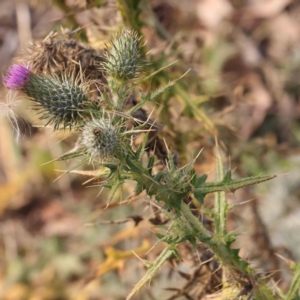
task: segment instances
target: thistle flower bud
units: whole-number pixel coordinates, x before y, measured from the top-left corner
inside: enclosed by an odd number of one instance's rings
[[[42,75],[37,75],[32,72],[28,66],[14,65],[8,70],[8,74],[4,78],[4,85],[11,90],[21,90],[26,94],[34,101],[38,104],[38,108],[45,109],[40,118],[41,119],[48,119],[47,125],[54,123],[54,129],[58,129],[61,125],[64,128],[68,126],[71,127],[81,119],[81,112],[88,102],[87,89],[87,84],[78,84],[75,79],[69,81],[66,77],[62,80],[55,76],[48,78]]]
[[[110,121],[105,119],[97,120],[93,119],[92,121],[87,122],[83,129],[81,140],[81,145],[85,147],[92,158],[106,159],[114,157],[120,147],[121,139],[121,135],[119,131],[116,127],[112,125]]]
[[[114,78],[121,80],[130,80],[139,77],[141,72],[144,65],[144,56],[142,52],[142,46],[141,39],[135,31],[124,30],[119,36],[115,37],[112,43],[112,47],[107,51],[103,65],[104,68],[108,75]]]

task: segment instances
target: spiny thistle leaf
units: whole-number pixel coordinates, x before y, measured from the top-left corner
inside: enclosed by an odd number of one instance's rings
[[[151,156],[149,159],[148,166],[147,164],[148,173],[151,177],[152,174],[152,171],[154,164],[155,159],[154,156]]]
[[[172,257],[177,255],[177,253],[173,246],[169,246],[168,248],[164,249],[154,262],[152,262],[149,268],[146,273],[143,277],[136,285],[126,299],[127,300],[131,299],[145,284],[153,279],[156,273],[164,263]]]
[[[135,112],[143,106],[149,101],[150,101],[150,98],[151,94],[149,93],[145,94],[147,95],[143,95],[141,96],[142,100],[125,113],[127,113],[129,115],[133,114]]]
[[[124,181],[117,172],[116,172],[114,177],[112,181],[111,181],[107,184],[104,186],[110,188],[110,190],[108,202],[112,202],[111,201],[119,188],[120,187],[123,185]]]
[[[137,184],[135,188],[135,195],[138,195],[142,193],[144,189],[144,187],[141,183],[137,183]]]
[[[129,166],[131,170],[138,174],[143,174],[143,173],[140,167],[128,157],[127,156],[126,161],[127,165]]]
[[[110,203],[118,190],[122,185],[125,182],[122,180],[121,180],[114,182],[114,183],[110,188],[110,190],[108,202]]]
[[[56,159],[57,161],[61,161],[70,159],[78,157],[83,155],[87,152],[86,151],[80,150],[81,151],[76,151],[69,153],[67,153],[63,155]]]
[[[204,194],[200,189],[200,191],[195,189],[194,192],[194,196],[198,201],[201,205],[202,204],[204,203],[204,199],[206,195],[207,194]]]
[[[156,90],[156,91],[151,94],[150,101],[153,101],[155,98],[166,90],[174,85],[175,85],[176,82],[184,77],[189,71],[188,69],[188,71],[178,78],[169,82],[168,84]]]
[[[178,61],[175,61],[171,63],[165,66],[164,66],[157,70],[135,83],[135,86],[139,86],[141,83],[145,82],[150,79],[157,74],[162,71],[166,69],[176,63]]]
[[[201,186],[194,189],[194,193],[202,193],[204,196],[209,193],[217,192],[221,191],[228,192],[233,192],[238,189],[248,186],[256,184],[273,179],[273,178],[278,177],[275,175],[267,175],[263,176],[256,176],[245,178],[233,180],[228,181],[228,177],[225,181],[218,182],[204,183]]]
[[[196,178],[195,183],[195,188],[201,187],[205,182],[208,176],[205,174],[204,174],[201,176]]]
[[[196,177],[196,175],[194,179],[193,178],[194,184],[194,188],[195,186],[194,193],[194,197],[198,200],[200,204],[203,204],[204,202],[204,198],[206,194],[202,192],[203,191],[197,189],[197,188],[202,186],[205,182],[207,178],[207,175],[205,174],[201,176],[200,177]]]

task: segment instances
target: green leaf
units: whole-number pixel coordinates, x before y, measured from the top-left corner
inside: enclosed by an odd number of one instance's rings
[[[118,166],[116,164],[108,163],[103,163],[103,166],[109,169],[110,171],[110,175],[109,173],[108,179],[112,178],[114,177],[117,170],[118,170]]]
[[[294,276],[291,285],[287,294],[285,298],[285,300],[297,300],[299,299],[300,281],[300,263],[294,264],[293,262],[292,267],[293,272],[294,270]]]
[[[163,178],[165,177],[165,173],[163,172],[158,172],[153,178],[154,181],[158,183],[160,183]]]
[[[158,73],[169,67],[178,61],[175,61],[171,63],[170,64],[163,67],[159,69],[147,76],[143,78],[137,82],[136,81],[135,86],[137,86],[137,87],[142,83],[148,80],[154,76]]]
[[[191,161],[183,170],[181,169],[182,171],[180,176],[180,180],[184,180],[188,175],[190,179],[190,180],[194,180],[194,182],[196,182],[196,178],[197,178],[195,171],[193,167],[194,163],[194,161]]]
[[[197,240],[195,236],[191,235],[187,236],[186,235],[186,240],[187,240],[193,245],[196,250],[197,246]]]
[[[165,236],[165,235],[158,233],[156,233],[156,235],[159,240],[163,240]]]
[[[113,183],[112,184],[110,188],[109,199],[109,201],[110,203],[116,193],[118,189],[124,182],[125,181],[118,178],[115,178]]]
[[[202,184],[200,187],[195,188],[195,192],[201,192],[205,194],[222,191],[227,192],[233,192],[238,189],[248,186],[256,184],[273,179],[273,178],[278,177],[275,175],[267,175],[263,176],[256,176],[239,179],[233,180],[229,183],[221,181],[222,182],[211,182]]]
[[[87,153],[86,152],[85,150],[79,150],[81,151],[77,151],[65,154],[56,159],[57,161],[61,161],[70,159],[78,157]]]
[[[190,172],[191,183],[194,187],[195,186],[197,179],[196,173],[193,167]]]
[[[143,95],[141,96],[142,100],[125,113],[129,115],[130,115],[134,112],[141,108],[146,103],[151,100],[150,99],[151,94],[149,93],[146,94],[148,95]]]
[[[227,245],[231,245],[236,239],[236,237],[237,235],[231,233],[227,233],[227,235],[225,237],[224,241]]]
[[[207,178],[207,175],[205,174],[193,180],[194,182],[194,197],[198,200],[200,204],[202,204],[204,203],[204,199],[207,193],[206,193],[199,189],[198,188],[202,186],[205,182]]]
[[[203,204],[204,203],[204,199],[206,195],[206,194],[201,192],[201,191],[195,189],[194,192],[194,197],[198,200],[200,204]]]
[[[142,193],[145,188],[144,187],[142,183],[137,183],[136,187],[135,188],[135,195],[138,195]]]
[[[162,93],[167,89],[174,85],[177,81],[183,78],[189,71],[188,69],[188,71],[178,78],[169,82],[168,84],[158,89],[154,92],[151,94],[150,101],[153,101],[156,97]]]
[[[228,183],[232,181],[233,181],[231,177],[231,171],[228,171],[225,175],[223,181],[224,183]],[[221,180],[219,177],[218,180]]]
[[[143,152],[144,154],[145,147],[147,143],[148,139],[148,133],[147,133],[143,140],[143,141],[139,146],[135,153],[135,156],[140,159],[141,159]],[[137,130],[137,127],[136,128]]]
[[[147,282],[149,282],[155,277],[156,273],[161,267],[164,263],[172,257],[178,255],[176,250],[175,250],[173,245],[170,245],[170,246],[163,250],[159,256],[157,258],[150,266],[146,273],[143,277],[135,286],[131,292],[126,299],[127,300],[131,299]]]
[[[169,150],[167,154],[168,159],[168,163],[170,171],[170,173],[172,173],[176,171],[176,167],[174,161],[173,155]]]
[[[148,173],[151,177],[152,174],[152,170],[154,165],[155,158],[156,157],[152,156],[149,158],[148,167],[147,165]]]
[[[128,166],[131,170],[137,174],[143,174],[143,173],[142,169],[137,166],[131,159],[131,158],[127,156],[126,158],[126,162]]]
[[[197,188],[198,188],[204,184],[208,176],[205,174],[201,176],[196,178],[194,187]]]

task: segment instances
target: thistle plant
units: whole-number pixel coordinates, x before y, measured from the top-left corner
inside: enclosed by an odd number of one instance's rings
[[[197,174],[193,166],[196,159],[184,167],[177,167],[173,153],[168,150],[164,169],[159,171],[155,168],[157,157],[149,155],[147,163],[142,158],[146,150],[147,137],[152,130],[148,119],[143,121],[137,118],[137,112],[148,102],[153,102],[157,96],[176,83],[177,80],[170,81],[167,85],[151,93],[140,92],[141,101],[128,106],[130,98],[142,82],[148,80],[161,70],[142,77],[142,69],[146,62],[144,56],[142,39],[136,32],[125,30],[116,36],[112,41],[99,68],[103,70],[108,84],[100,91],[96,102],[91,100],[88,90],[89,81],[83,78],[79,81],[65,76],[61,78],[33,73],[28,66],[12,65],[4,79],[5,86],[9,89],[23,91],[42,111],[41,119],[47,119],[47,124],[52,124],[55,130],[68,127],[75,133],[79,133],[78,141],[79,149],[58,158],[62,160],[83,156],[83,161],[89,161],[108,171],[105,186],[111,189],[110,200],[126,180],[133,180],[136,184],[135,191],[136,195],[144,192],[156,202],[161,212],[171,221],[166,233],[158,235],[159,240],[165,242],[167,246],[154,262],[147,263],[148,271],[127,297],[129,300],[141,287],[154,278],[156,273],[163,264],[173,256],[179,256],[177,248],[180,243],[189,242],[196,250],[197,244],[201,243],[211,250],[215,257],[229,272],[232,281],[236,280],[240,287],[240,293],[235,296],[247,295],[248,299],[265,300],[280,299],[293,299],[291,295],[295,295],[295,288],[286,295],[281,296],[270,288],[250,267],[248,263],[239,257],[238,250],[231,248],[236,236],[226,231],[226,213],[232,208],[227,203],[225,194],[247,186],[267,181],[275,177],[271,175],[262,175],[233,180],[231,172],[224,173],[221,157],[217,151],[217,182],[206,182],[207,174]],[[215,193],[214,211],[202,211],[214,219],[214,230],[209,230],[193,212],[190,203],[196,203],[201,210],[206,194]],[[144,142],[136,146],[132,141],[142,132],[146,133]]]

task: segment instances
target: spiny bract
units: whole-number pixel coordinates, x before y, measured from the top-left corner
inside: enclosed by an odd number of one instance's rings
[[[61,125],[63,128],[72,127],[82,120],[85,109],[88,103],[88,94],[86,86],[82,84],[78,85],[74,80],[67,80],[69,79],[62,80],[56,77],[49,78],[42,76],[33,75],[31,80],[24,86],[24,92],[36,102],[46,111],[42,113],[41,119],[49,119],[47,124],[54,123],[54,129],[58,129]]]

